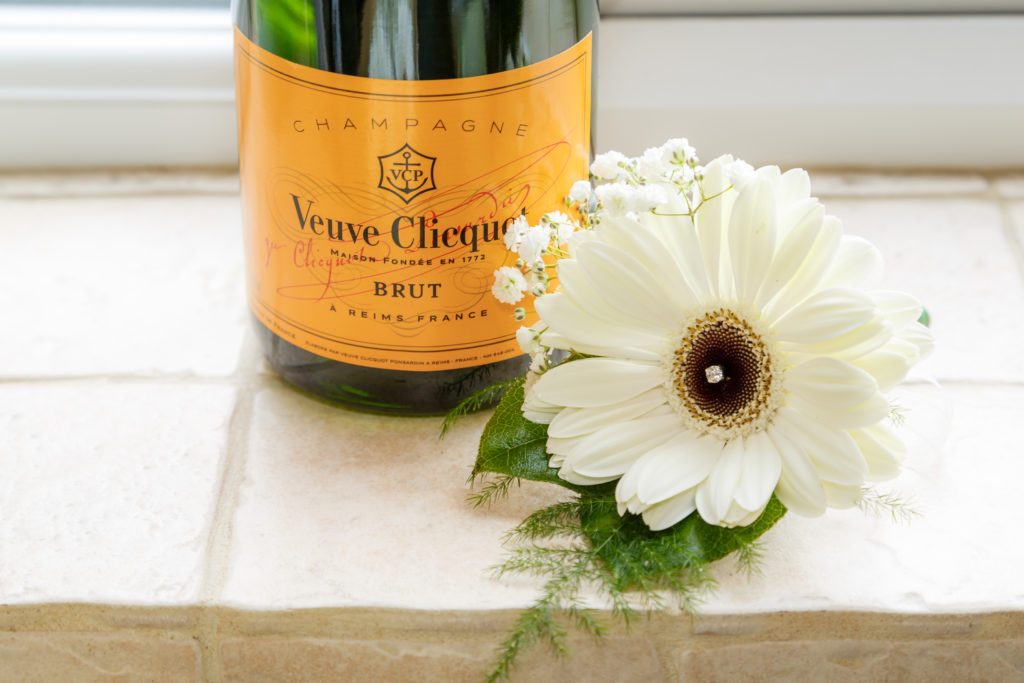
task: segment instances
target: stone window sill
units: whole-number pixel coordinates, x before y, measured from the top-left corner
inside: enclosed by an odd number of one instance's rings
[[[539,585],[529,578],[491,579],[486,569],[502,559],[501,534],[557,491],[526,484],[489,511],[467,505],[465,482],[487,414],[466,418],[445,440],[438,440],[439,419],[395,419],[336,410],[287,388],[265,368],[249,332],[244,305],[236,178],[232,173],[123,173],[0,175],[0,311],[0,459],[3,513],[0,517],[0,663],[13,679],[102,680],[116,671],[141,680],[475,680],[520,608],[529,604]],[[1016,541],[1024,467],[1017,428],[1024,406],[1024,175],[818,173],[813,189],[850,232],[871,238],[888,258],[887,286],[913,291],[929,306],[941,347],[923,370],[945,385],[946,439],[922,438],[895,488],[912,494],[924,514],[908,526],[846,510],[812,521],[789,515],[765,536],[763,574],[748,578],[726,562],[715,570],[721,585],[697,616],[662,614],[600,644],[580,639],[573,659],[559,662],[541,650],[525,659],[517,680],[727,680],[776,675],[800,679],[1007,680],[1024,675],[1024,547]]]

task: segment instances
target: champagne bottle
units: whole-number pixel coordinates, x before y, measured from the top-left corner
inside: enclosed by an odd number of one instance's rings
[[[495,269],[516,262],[504,244],[504,231],[521,215],[534,225],[546,211],[560,210],[571,182],[585,177],[591,146],[593,39],[598,17],[597,0],[234,0],[241,180],[249,299],[257,335],[268,362],[285,380],[319,397],[352,408],[387,414],[424,415],[444,413],[474,391],[525,371],[529,361],[515,343],[515,329],[536,319],[513,320],[513,306],[498,302],[489,292]]]

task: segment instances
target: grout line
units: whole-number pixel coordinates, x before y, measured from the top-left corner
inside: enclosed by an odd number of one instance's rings
[[[232,386],[238,388],[240,397],[245,386],[250,386],[253,390],[262,387],[264,382],[270,382],[285,387],[290,391],[299,391],[273,374],[262,377],[252,370],[245,370],[253,375],[251,381],[246,384],[240,385],[236,376],[210,377],[184,373],[161,375],[93,375],[41,377],[37,376],[25,377],[0,377],[0,386],[24,384],[108,382],[114,384],[150,384],[154,382],[185,382],[202,385],[221,386]],[[957,385],[987,387],[1003,387],[1024,386],[1024,379],[992,379],[961,377],[936,377],[933,379],[943,385]],[[229,438],[233,438],[234,426],[239,410],[237,404],[230,419]],[[1024,281],[1024,264],[1020,273]],[[242,373],[241,369],[234,374]],[[247,349],[242,352],[247,354]]]
[[[248,453],[250,426],[252,422],[255,397],[260,385],[260,379],[255,370],[259,354],[254,337],[249,333],[240,352],[235,378],[237,390],[236,403],[229,422],[225,456],[212,512],[205,550],[198,599],[200,606],[217,605],[224,589],[230,566],[235,514],[239,504],[240,490],[245,478],[245,467]],[[219,650],[219,622],[215,613],[202,609],[197,627],[197,637],[202,653],[203,681],[218,683],[222,678]]]
[[[1013,217],[1011,203],[1024,201],[1024,197],[1017,198],[1005,195],[999,191],[996,182],[1000,177],[1004,177],[1012,174],[1008,173],[991,172],[983,175],[989,188],[985,198],[993,202],[1000,213],[1003,235],[1016,266],[1023,286],[1024,284],[1024,246],[1021,242],[1021,237],[1016,229],[1016,222]]]
[[[1021,243],[1020,237],[1018,233],[1010,206],[1010,202],[1007,198],[996,195],[995,200],[1001,215],[1002,221],[1003,234],[1017,268],[1018,273],[1021,279],[1022,286],[1024,286],[1024,247]]]
[[[36,375],[22,377],[14,376],[0,376],[0,385],[7,384],[69,383],[102,381],[119,384],[150,383],[155,381],[174,382],[189,382],[201,384],[222,385],[235,385],[235,380],[233,376],[236,370],[229,374],[221,376],[206,376],[187,372],[160,374],[102,374],[42,376]]]

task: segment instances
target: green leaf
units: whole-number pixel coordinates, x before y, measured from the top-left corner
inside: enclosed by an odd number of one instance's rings
[[[523,380],[519,380],[509,388],[483,431],[477,459],[473,471],[473,476],[486,472],[509,475],[529,480],[553,483],[578,492],[606,492],[614,488],[614,482],[597,486],[577,486],[559,478],[557,469],[548,465],[549,455],[546,449],[547,435],[547,426],[527,420],[521,412],[524,398]]]
[[[925,326],[930,326],[931,320],[930,312],[926,309],[922,309],[922,311],[917,321],[918,322]]]
[[[633,590],[637,587],[660,583],[681,571],[698,569],[754,542],[786,513],[786,509],[774,496],[759,519],[747,527],[729,528],[708,524],[695,512],[669,529],[658,531],[649,530],[639,515],[619,516],[614,497],[605,495],[584,495],[580,498],[586,505],[581,508],[581,527],[596,555],[609,571],[612,585],[619,590]]]

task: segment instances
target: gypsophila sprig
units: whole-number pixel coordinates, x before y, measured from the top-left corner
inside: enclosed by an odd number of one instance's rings
[[[569,615],[583,631],[599,631],[595,615],[582,611],[579,590],[590,584],[606,597],[614,615],[632,618],[634,602],[659,609],[667,592],[687,607],[713,584],[707,565],[735,552],[740,568],[756,572],[763,549],[756,540],[787,512],[819,517],[829,508],[881,509],[902,520],[909,508],[892,495],[874,493],[866,484],[896,478],[907,450],[900,435],[902,411],[890,393],[935,345],[920,303],[907,293],[880,289],[881,253],[866,240],[843,234],[841,223],[811,194],[809,174],[800,169],[758,168],[727,155],[703,165],[687,140],[677,137],[634,158],[612,151],[594,157],[590,179],[574,183],[561,211],[548,212],[531,225],[524,216],[510,225],[504,243],[517,256],[516,267],[497,270],[493,293],[501,302],[514,304],[528,294],[534,299],[513,313],[525,322],[527,305],[539,319],[521,328],[516,339],[532,361],[524,381],[509,388],[483,433],[474,472],[559,484],[575,493],[573,500],[533,515],[510,534],[511,556],[498,570],[539,574],[548,580],[536,605],[525,613],[502,648],[491,675],[507,675],[520,649],[540,639],[563,649],[565,632],[557,614]],[[499,493],[507,493],[510,479],[502,479]]]

